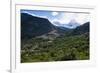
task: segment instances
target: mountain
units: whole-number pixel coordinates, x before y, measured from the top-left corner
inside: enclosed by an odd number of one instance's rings
[[[54,30],[54,26],[50,23],[48,19],[37,17],[30,15],[26,13],[21,13],[21,33],[22,37],[21,35],[22,38],[27,38],[32,37],[39,36],[43,34],[45,34],[53,30]]]
[[[83,24],[84,25],[79,26],[72,31],[71,34],[75,35],[79,35],[87,33],[89,34],[89,30],[91,30],[89,28],[90,22],[87,22]]]
[[[48,38],[50,36],[51,37],[52,36],[57,37],[64,34],[67,30],[70,30],[68,28],[56,26],[49,21],[48,19],[44,18],[42,18],[30,15],[30,14],[25,13],[21,13],[21,38],[24,39],[22,38],[27,38],[38,37],[36,36],[41,37],[42,36],[43,37],[44,36]]]
[[[60,36],[65,35],[65,33],[72,35],[78,35],[83,34],[87,32],[89,32],[89,22],[82,24],[84,25],[79,26],[79,24],[75,21],[71,21],[67,24],[61,24],[59,23],[57,22],[54,24],[52,24],[48,19],[34,16],[31,15],[26,13],[21,13],[21,37],[22,39],[27,38],[40,37],[45,38],[49,38],[47,37],[52,38],[53,38],[53,39]],[[57,24],[60,26],[56,26],[54,25]],[[62,25],[61,27],[60,25]]]

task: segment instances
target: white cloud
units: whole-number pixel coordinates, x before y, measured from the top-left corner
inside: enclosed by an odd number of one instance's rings
[[[61,23],[63,24],[67,24],[68,23],[75,18],[75,14],[73,13],[64,13],[62,14],[61,14],[60,18],[59,18]]]
[[[76,18],[75,19],[78,23],[82,24],[88,22],[90,19],[90,15],[88,14],[78,14]]]
[[[52,12],[52,16],[56,16],[60,13],[57,12]]]
[[[58,22],[62,24],[68,24],[71,20],[75,18],[74,13],[61,13],[63,14],[59,15],[59,17],[52,20],[52,22]]]
[[[89,14],[76,13],[63,13],[58,17],[60,18],[56,18],[51,21],[53,22],[57,21],[62,24],[67,24],[71,21],[74,20],[80,24],[80,25],[84,23],[89,21]]]
[[[89,21],[90,17],[90,15],[89,14],[81,13],[74,13],[60,12],[51,12],[51,15],[56,17],[53,17],[53,19],[50,19],[48,16],[44,15],[40,15],[31,13],[27,11],[22,11],[22,13],[27,13],[31,15],[40,17],[44,18],[48,18],[52,23],[55,22],[59,22],[61,24],[67,24],[71,21],[74,20],[80,24],[80,25],[84,23]]]

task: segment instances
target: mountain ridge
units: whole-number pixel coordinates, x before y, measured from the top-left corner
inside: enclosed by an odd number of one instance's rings
[[[33,16],[30,15],[25,13],[21,13],[21,33],[23,38],[27,36],[32,37],[34,37],[38,35],[38,36],[49,32],[54,29],[54,26],[50,23],[48,19],[42,18],[37,17]]]
[[[58,35],[60,35],[64,34],[65,31],[69,30],[69,29],[62,27],[64,28],[55,26],[47,19],[46,18],[42,18],[30,15],[26,13],[21,13],[21,32],[22,36],[20,37],[25,38],[27,37],[28,38],[39,36],[46,34],[46,35],[51,32],[55,30],[57,31],[51,34],[52,35],[56,36],[54,37],[58,37]]]
[[[30,15],[26,13],[21,13],[21,35],[22,39],[25,38],[42,37],[40,36],[44,37],[43,36],[47,37],[47,38],[52,36],[56,38],[57,37],[65,35],[66,32],[68,35],[78,35],[82,34],[86,32],[89,32],[89,24],[91,23],[87,22],[83,24],[82,25],[76,27],[76,26],[75,24],[75,27],[77,28],[71,29],[69,29],[65,27],[60,26],[56,26],[49,21],[48,19],[34,16]]]

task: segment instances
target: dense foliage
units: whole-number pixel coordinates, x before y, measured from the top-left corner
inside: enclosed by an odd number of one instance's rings
[[[40,38],[33,38],[29,40],[26,40],[22,41],[22,45],[21,49],[22,47],[21,51],[22,49],[21,54],[21,62],[38,62],[53,61],[60,61],[75,60],[84,60],[89,59],[89,38],[88,34],[81,34],[83,35],[67,36],[59,37],[53,40]]]

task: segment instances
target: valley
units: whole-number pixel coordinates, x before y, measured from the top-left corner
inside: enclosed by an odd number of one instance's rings
[[[48,19],[42,18],[37,17],[33,16],[23,13],[21,15],[21,63],[38,62],[46,62],[57,61],[61,61],[78,60],[88,60],[90,59],[90,55],[89,50],[90,52],[89,45],[89,27],[90,23],[89,22],[85,23],[84,24],[73,29],[71,29],[63,27],[58,27],[53,25]]]

